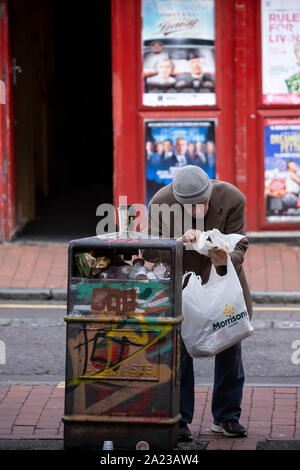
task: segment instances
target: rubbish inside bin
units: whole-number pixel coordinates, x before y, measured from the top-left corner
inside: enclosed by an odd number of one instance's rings
[[[151,269],[144,266],[145,261],[140,258],[133,261],[133,265],[119,266],[114,266],[110,265],[100,276],[102,278],[119,278],[135,280],[166,280],[170,279],[170,268],[167,264],[163,263],[156,263]]]
[[[106,269],[110,262],[110,259],[106,257],[95,257],[88,253],[77,253],[75,256],[75,261],[78,271],[79,275],[82,277],[92,277],[96,276],[101,273],[104,269]]]
[[[150,280],[169,280],[171,277],[170,270],[170,266],[166,263],[159,262],[154,264],[152,268],[145,267],[145,260],[142,258],[136,258],[131,264],[115,265],[112,260],[106,257],[97,257],[90,253],[75,253],[75,261],[79,277],[91,278],[110,279]]]
[[[132,265],[120,266],[115,266],[111,265],[104,271],[100,274],[99,278],[106,278],[110,279],[113,278],[120,279],[143,280],[147,280],[170,279],[170,272],[169,267],[166,266],[165,271],[164,269],[164,274],[156,275],[153,268],[151,269],[147,268],[139,262]],[[165,275],[166,274],[169,274],[169,277]]]
[[[140,266],[144,266],[145,262],[146,261],[142,258],[137,258],[133,261],[133,265],[135,266],[139,265]]]
[[[107,274],[107,278],[113,279],[114,278],[123,279],[127,279],[129,276],[131,271],[131,267],[130,265],[126,265],[120,266],[110,265],[107,270],[105,270],[102,274]],[[100,275],[100,278],[104,276]]]
[[[139,264],[134,264],[136,265],[133,265],[129,274],[129,279],[135,279],[144,280],[148,279],[147,274],[149,270],[145,267],[144,266]]]
[[[170,268],[166,263],[158,262],[159,263],[155,263],[153,267],[153,271],[157,278],[160,279],[169,279],[170,277]]]

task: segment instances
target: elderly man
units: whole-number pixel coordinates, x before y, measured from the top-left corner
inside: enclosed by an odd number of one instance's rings
[[[184,210],[190,213],[191,226],[185,228],[180,238],[185,243],[194,242],[201,233],[196,227],[201,222],[205,231],[216,228],[225,234],[234,233],[244,234],[244,212],[246,199],[238,189],[229,183],[210,179],[206,173],[198,166],[188,165],[179,170],[172,183],[164,187],[157,192],[149,203],[149,230],[153,234],[164,236],[164,229],[169,230],[170,238],[183,226]],[[212,413],[214,420],[211,431],[222,433],[229,437],[242,437],[247,435],[246,429],[239,423],[244,380],[244,376],[241,352],[241,344],[239,343],[216,355],[215,362],[214,383],[212,401]],[[194,379],[193,360],[188,354],[182,342],[181,380],[180,409],[182,417],[179,430],[179,440],[186,441],[192,439],[188,424],[192,422],[194,411]],[[225,252],[217,253],[212,253],[211,257],[204,256],[193,250],[185,249],[183,259],[183,271],[193,271],[202,278],[203,284],[208,281],[212,262],[216,266],[217,272],[221,275],[226,273],[227,256]],[[240,280],[249,316],[252,317],[252,306],[250,293],[242,266],[245,252],[248,246],[248,241],[245,236],[236,246],[234,250],[230,255]],[[159,224],[153,210],[163,204],[170,206],[180,204],[182,220],[179,220],[178,212],[171,220],[171,227],[166,227],[168,221],[164,218],[160,218]]]

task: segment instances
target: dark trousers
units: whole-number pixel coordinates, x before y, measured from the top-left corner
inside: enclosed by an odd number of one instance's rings
[[[239,420],[241,412],[241,405],[244,381],[244,374],[241,353],[241,343],[238,343],[215,356],[214,382],[212,400],[212,414],[215,421],[222,422],[230,420]],[[180,412],[182,416],[182,421],[189,423],[193,421],[194,407],[194,377],[193,360],[187,352],[183,342],[181,342],[181,379],[180,402]]]

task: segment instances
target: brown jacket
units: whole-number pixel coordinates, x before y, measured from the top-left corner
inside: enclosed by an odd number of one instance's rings
[[[213,187],[211,197],[209,203],[209,208],[204,220],[204,230],[206,231],[215,228],[226,234],[234,233],[245,234],[244,227],[244,212],[246,200],[245,196],[234,186],[228,183],[216,180],[212,180]],[[242,288],[248,312],[251,319],[253,313],[251,297],[249,289],[242,265],[244,258],[244,254],[250,244],[245,236],[236,246],[234,250],[230,255],[234,266],[237,272]],[[209,277],[211,266],[211,259],[193,250],[184,250],[183,263],[183,272],[192,271],[201,276],[203,284],[207,282]],[[177,203],[173,195],[172,184],[169,184],[158,191],[149,203],[149,218],[148,223],[152,230],[152,235],[162,235],[162,226],[163,222],[161,219],[156,234],[151,210],[154,204],[164,204],[171,206]],[[174,235],[171,231],[170,238],[174,238]]]

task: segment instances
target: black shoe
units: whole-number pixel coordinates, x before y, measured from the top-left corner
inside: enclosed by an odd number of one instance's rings
[[[178,441],[181,442],[189,442],[193,440],[192,434],[191,433],[186,422],[180,422],[179,424]]]
[[[229,437],[246,437],[247,435],[247,430],[235,420],[231,420],[223,423],[217,422],[215,421],[210,429],[214,432],[221,433],[226,436]]]

